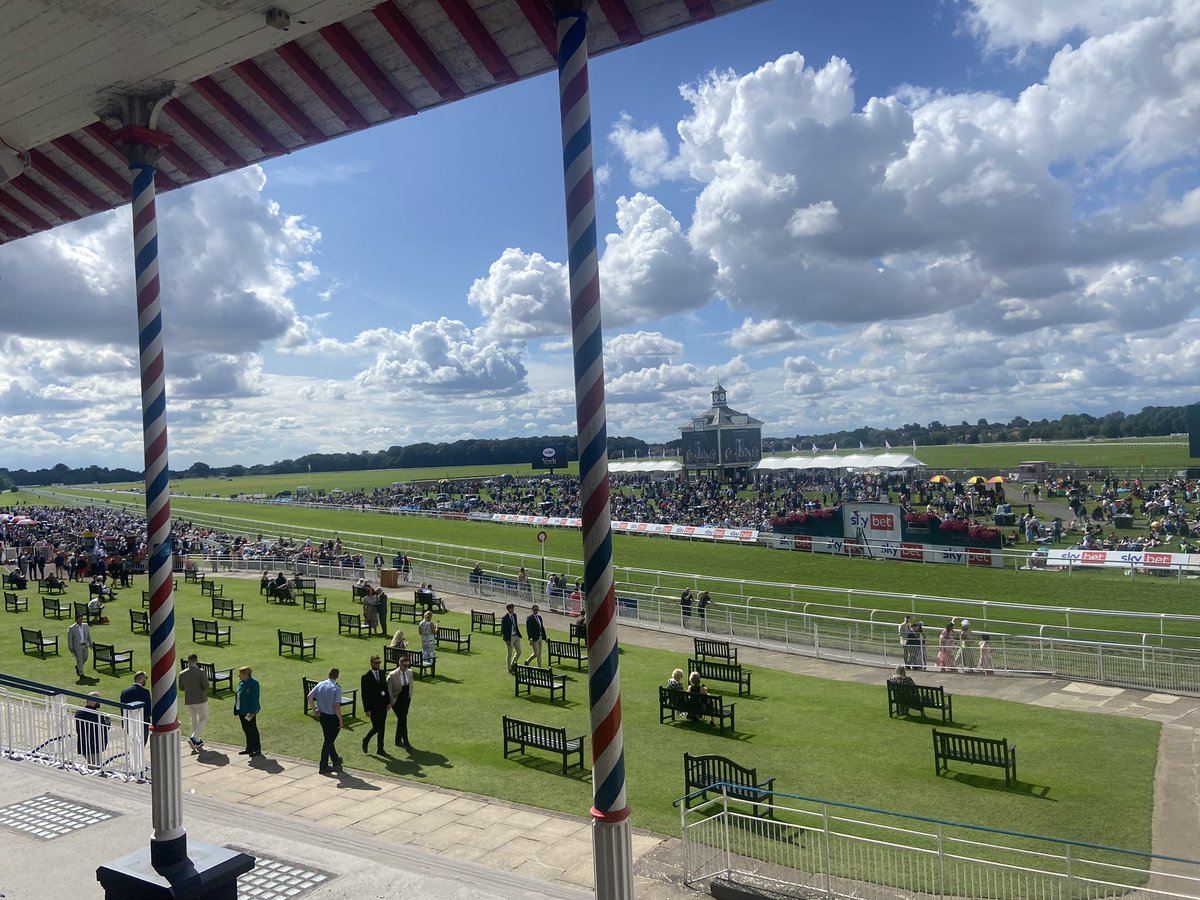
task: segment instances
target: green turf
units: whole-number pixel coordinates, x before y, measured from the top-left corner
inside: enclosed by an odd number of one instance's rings
[[[973,567],[888,562],[770,550],[760,546],[739,546],[615,534],[612,541],[618,581],[676,598],[684,585],[699,582],[713,590],[742,591],[758,605],[773,605],[786,599],[827,605],[810,611],[863,618],[873,609],[899,613],[914,611],[909,594],[1073,608],[1072,627],[1159,632],[1159,622],[1085,614],[1090,609],[1195,615],[1194,582],[1172,578],[1130,578],[1120,570],[1065,572],[1021,572]],[[317,539],[336,535],[363,548],[369,558],[377,548],[387,556],[399,546],[414,554],[439,555],[468,568],[479,558],[490,568],[504,566],[511,575],[522,564],[532,573],[541,574],[535,527],[276,505],[260,505],[194,498],[173,499],[173,514],[185,519],[190,513],[216,517],[222,527],[273,536],[272,527],[290,526]],[[548,528],[547,571],[581,576],[579,532]],[[1039,625],[1060,625],[1066,620],[1061,613],[1034,609],[1017,613],[992,612],[992,619],[1028,622],[1030,627],[1005,626],[995,629],[1013,634],[1034,630]],[[786,585],[814,585],[861,591],[879,591],[902,596],[876,597],[807,593]],[[1160,624],[1165,634],[1200,636],[1200,621],[1166,621]],[[952,614],[948,605],[917,600],[916,611],[929,620]],[[138,505],[141,500],[125,495],[89,495],[94,499]],[[745,588],[706,582],[705,578],[746,579]]]
[[[776,777],[779,790],[968,822],[1142,849],[1149,847],[1152,788],[1159,725],[1153,722],[962,697],[954,703],[959,726],[984,736],[1006,736],[1020,745],[1021,787],[1005,791],[993,771],[956,766],[950,777],[934,777],[929,722],[887,719],[884,687],[815,679],[754,667],[754,697],[737,699],[737,735],[721,737],[707,726],[658,724],[656,688],[684,656],[627,645],[621,655],[624,726],[630,797],[636,825],[666,834],[678,833],[678,813],[670,804],[682,792],[681,753],[721,753]],[[515,699],[499,637],[475,633],[470,655],[440,650],[437,678],[416,683],[409,731],[420,752],[383,758],[362,754],[358,744],[367,729],[361,718],[341,739],[339,750],[353,767],[579,814],[588,809],[591,786],[577,773],[563,778],[557,758],[535,752],[523,759],[502,759],[500,718],[502,713],[568,728],[573,733],[588,732],[585,676],[568,664],[558,670],[569,677],[566,705],[540,697]],[[195,646],[202,659],[224,668],[251,664],[263,687],[262,733],[265,750],[315,760],[320,748],[320,728],[302,713],[301,675],[322,678],[330,666],[342,667],[344,686],[353,687],[384,640],[338,637],[335,611],[354,609],[347,590],[321,584],[330,602],[325,614],[265,603],[254,580],[226,578],[225,595],[246,604],[246,620],[233,622],[233,644],[221,647]],[[67,623],[41,619],[39,597],[31,592],[31,613],[4,615],[9,627],[0,630],[0,649],[7,673],[71,688],[75,680],[69,655],[43,660],[20,654],[18,625],[39,627],[65,638]],[[113,624],[93,628],[95,639],[134,651],[138,668],[148,667],[148,637],[129,633],[127,608],[140,603],[141,582],[106,609]],[[210,604],[196,585],[181,583],[175,596],[180,655],[192,651],[190,617],[209,618]],[[229,693],[211,701],[208,739],[238,745],[241,739]],[[278,626],[318,637],[319,659],[302,661],[276,655]],[[113,699],[130,678],[99,675],[98,689]],[[459,609],[440,619],[468,631],[468,617]],[[65,599],[83,599],[85,588],[75,583]],[[552,635],[561,636],[565,621],[552,616]],[[402,625],[415,644],[416,626]]]

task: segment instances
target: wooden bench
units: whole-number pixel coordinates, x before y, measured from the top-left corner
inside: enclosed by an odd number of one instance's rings
[[[281,590],[287,590],[287,588],[277,588],[274,583],[268,583],[266,593],[266,600],[268,603],[273,602],[280,604],[290,604],[294,605],[295,602],[294,595],[289,597],[286,593],[281,593]]]
[[[218,693],[223,690],[233,690],[234,678],[233,669],[217,669],[214,663],[197,662],[197,668],[201,670],[208,680],[214,694]],[[181,670],[187,668],[187,659],[180,659]]]
[[[294,577],[294,586],[297,591],[315,591],[317,586],[317,581],[315,577],[304,576],[299,574]]]
[[[44,660],[49,651],[58,656],[59,652],[58,636],[44,637],[41,629],[29,629],[21,626],[22,650],[23,654],[29,652],[30,648],[40,656]]]
[[[73,602],[73,613],[75,617],[83,616],[87,624],[92,625],[100,625],[103,617],[102,612],[90,612],[87,603]]]
[[[57,599],[53,598],[43,598],[42,601],[43,618],[49,618],[60,619],[71,612],[71,607]]]
[[[150,632],[150,623],[149,614],[144,610],[129,609],[131,634],[140,632],[148,635]]]
[[[490,611],[485,611],[471,610],[471,632],[478,630],[482,633],[485,628],[490,629],[492,634],[498,634],[501,629],[501,623],[496,620],[495,613]]]
[[[574,641],[562,641],[554,639],[547,639],[546,643],[548,656],[548,663],[552,664],[565,658],[573,660],[577,663],[577,670],[581,672],[586,656],[586,647]]]
[[[151,592],[148,590],[142,590],[142,607],[147,609],[150,605],[151,599]]]
[[[422,607],[423,611],[428,610],[446,613],[448,610],[445,603],[444,598],[438,596],[431,590],[414,590],[414,603]]]
[[[735,703],[725,704],[722,696],[714,694],[697,694],[682,690],[659,686],[660,724],[665,723],[669,712],[670,721],[676,721],[676,714],[683,714],[691,721],[701,721],[705,718],[718,720],[721,734],[726,730],[726,720],[731,731],[735,731]]]
[[[737,684],[739,696],[750,692],[751,682],[751,672],[742,668],[740,664],[726,663],[714,660],[693,658],[688,660],[688,672],[698,672],[704,681],[719,681]]]
[[[219,596],[212,597],[212,616],[227,616],[231,619],[244,619],[244,604],[235,604],[232,599],[226,598]]]
[[[562,758],[562,773],[567,775],[569,758],[573,755],[578,755],[577,765],[584,771],[583,751],[584,747],[584,735],[573,738],[567,737],[565,728],[548,726],[503,716],[504,744],[504,755],[505,759],[519,750],[523,755],[527,747],[534,748],[560,754]]]
[[[407,657],[411,670],[417,673],[419,677],[424,678],[427,673],[432,676],[436,676],[436,657],[428,662],[424,660],[421,650],[386,646],[384,650],[384,664],[390,669],[395,668],[402,657]]]
[[[924,717],[926,708],[940,710],[942,722],[953,722],[952,703],[952,695],[945,693],[942,686],[937,686],[897,683],[888,680],[887,686],[889,718],[898,715],[905,716],[913,709],[919,709]]]
[[[389,601],[388,605],[389,609],[389,620],[402,621],[408,621],[414,623],[418,622],[421,617],[421,613],[419,613],[416,604],[402,601]]]
[[[133,672],[134,651],[130,650],[120,651],[116,650],[114,646],[109,644],[94,643],[92,648],[93,654],[93,669],[98,672],[102,666],[109,669],[114,676],[123,670]]]
[[[554,701],[556,694],[561,693],[565,703],[565,676],[555,676],[551,668],[542,668],[517,664],[514,668],[514,682],[515,696],[520,696],[522,686],[526,687],[526,693],[531,694],[533,688],[544,688],[549,691],[551,701]]]
[[[760,804],[766,807],[765,818],[774,818],[771,802],[774,777],[760,782],[755,768],[744,767],[723,756],[715,755],[703,755],[693,756],[685,752],[683,757],[685,774],[685,808],[690,808],[692,801],[706,799],[710,793],[720,795],[723,791],[730,798],[752,804],[753,816],[758,817]]]
[[[343,688],[341,705],[343,714],[353,718],[357,718],[357,701],[358,689],[348,689]],[[302,699],[302,708],[306,713],[309,709],[307,697],[319,682],[302,675],[303,694]]]
[[[65,586],[61,584],[57,584],[51,585],[43,581],[38,583],[38,594],[57,595],[61,595],[65,593]]]
[[[202,639],[206,641],[211,638],[219,646],[223,643],[231,643],[231,626],[222,626],[217,620],[207,620],[192,618],[192,641],[196,642]]]
[[[14,593],[8,592],[4,592],[3,596],[4,602],[4,608],[6,612],[21,612],[28,611],[28,598],[23,598]]]
[[[364,585],[352,585],[351,589],[352,597],[352,602],[359,603],[367,596],[367,587]]]
[[[463,636],[460,629],[456,627],[443,626],[439,626],[436,636],[436,645],[440,647],[444,644],[455,646],[456,653],[461,651],[465,648],[466,652],[470,653],[471,635]]]
[[[324,612],[327,608],[327,597],[318,597],[314,592],[310,593],[306,592],[303,596],[302,601],[302,608],[309,609],[315,612]]]
[[[278,639],[278,655],[283,655],[285,649],[294,654],[298,653],[301,659],[310,654],[315,659],[316,642],[315,638],[306,639],[301,632],[289,631],[277,629]]]
[[[694,638],[694,656],[698,659],[712,659],[719,660],[736,665],[738,661],[738,648],[732,646],[729,642],[702,638]]]
[[[569,633],[570,639],[586,646],[588,642],[587,628],[586,623],[572,622],[569,627]]]
[[[11,588],[15,590],[21,590],[26,588],[21,586],[19,573],[15,571],[13,572],[5,572],[0,579],[3,589]]]
[[[338,634],[346,633],[348,636],[353,634],[359,637],[367,636],[371,636],[371,626],[362,622],[361,615],[354,613],[350,613],[338,612]]]
[[[224,585],[218,585],[214,582],[210,581],[203,581],[201,584],[201,595],[217,598],[223,596],[223,589]]]
[[[1017,780],[1016,745],[1009,745],[1007,738],[991,739],[958,733],[944,732],[932,729],[935,763],[935,774],[939,775],[948,770],[948,761],[952,760],[995,767],[1004,769],[1006,787]]]
[[[196,569],[189,569],[185,568],[184,572],[185,578],[185,583],[203,583],[206,577]]]

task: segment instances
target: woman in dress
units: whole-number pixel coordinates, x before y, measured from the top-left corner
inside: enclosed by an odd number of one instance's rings
[[[939,636],[939,650],[936,662],[939,668],[943,671],[953,670],[956,645],[956,638],[953,622],[948,622]]]
[[[436,656],[436,637],[438,628],[437,624],[433,622],[431,610],[426,610],[418,628],[421,640],[422,661],[428,664],[433,662]]]
[[[989,675],[994,673],[994,667],[993,656],[990,644],[990,634],[984,633],[981,637],[978,648],[979,658],[979,668],[985,673]]]
[[[393,648],[403,649],[407,649],[407,643],[402,629],[397,629],[392,638],[389,646]]]
[[[385,634],[386,630],[380,621],[379,592],[368,582],[364,584],[365,593],[362,599],[363,618],[368,626],[368,634],[373,634],[378,625],[381,634]]]

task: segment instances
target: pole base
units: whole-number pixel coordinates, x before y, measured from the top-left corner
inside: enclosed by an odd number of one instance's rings
[[[202,843],[191,842],[187,845],[188,855],[178,865],[157,869],[153,865],[151,848],[143,848],[97,869],[97,878],[103,889],[106,900],[238,900],[237,878],[254,868],[255,858],[244,853]]]

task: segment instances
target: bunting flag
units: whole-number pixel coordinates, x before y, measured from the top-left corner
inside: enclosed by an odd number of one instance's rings
[[[885,450],[889,451],[892,449],[890,443],[885,440]]]
[[[913,450],[913,454],[915,457],[917,450],[917,446],[916,441],[914,436],[912,444]]]
[[[838,448],[838,446],[836,442],[835,442],[832,447],[831,453],[832,452],[837,452]]]
[[[812,453],[816,454],[817,452],[818,454],[818,449],[815,443],[812,446]]]
[[[859,448],[860,450],[864,450],[865,449],[864,445],[862,441],[860,441],[859,444]]]
[[[796,453],[800,452],[793,444],[790,448],[790,452]]]

